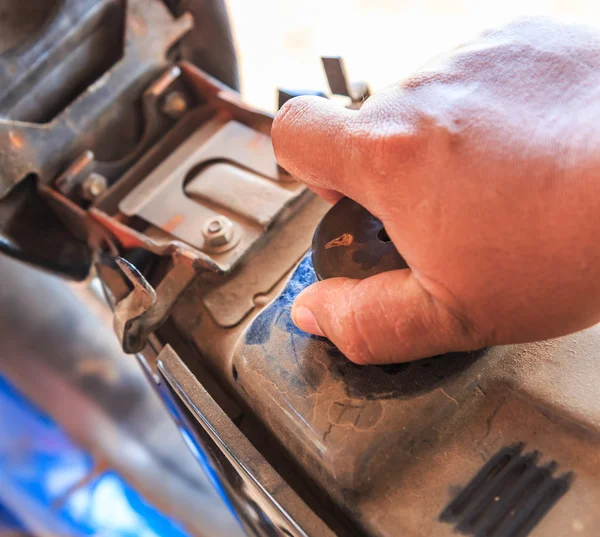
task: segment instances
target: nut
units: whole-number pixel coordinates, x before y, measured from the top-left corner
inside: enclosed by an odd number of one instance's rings
[[[183,115],[188,109],[188,103],[184,93],[177,91],[173,91],[166,95],[162,103],[161,110],[165,114],[173,119],[177,119]]]
[[[93,201],[103,194],[107,189],[108,185],[105,177],[97,173],[90,173],[82,182],[80,186],[80,193],[81,197],[89,201]]]
[[[203,226],[202,232],[205,239],[205,244],[208,249],[215,251],[224,251],[233,247],[236,243],[235,229],[233,223],[225,216],[220,215],[211,218],[206,221]]]

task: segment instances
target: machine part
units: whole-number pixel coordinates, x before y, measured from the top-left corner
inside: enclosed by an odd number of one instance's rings
[[[342,58],[337,56],[325,56],[321,58],[323,66],[331,91],[335,95],[350,97],[352,104],[352,108],[360,107],[364,101],[371,95],[367,82],[350,82],[347,75],[345,65]]]
[[[176,18],[188,13],[193,17],[193,29],[184,36],[177,44],[172,51],[182,60],[188,61],[202,69],[211,76],[219,80],[235,91],[239,91],[240,87],[239,81],[237,57],[225,0],[163,0]]]
[[[119,210],[129,217],[137,216],[202,251],[218,253],[213,259],[221,271],[228,271],[258,241],[287,206],[298,200],[307,189],[280,171],[275,160],[269,137],[239,122],[216,118],[205,123],[191,135],[128,194],[119,202]],[[228,232],[232,238],[227,247],[237,238],[235,247],[216,248],[206,233],[203,223],[225,215],[233,224]]]
[[[208,251],[223,252],[235,246],[239,240],[239,234],[236,235],[233,223],[227,218],[223,216],[217,216],[207,220],[203,226],[202,231]]]
[[[126,12],[122,12],[124,3],[116,0],[92,1],[67,0],[63,3],[61,15],[25,54],[15,54],[10,63],[4,58],[2,75],[10,81],[0,85],[5,93],[2,102],[9,111],[5,119],[0,119],[0,147],[3,153],[3,167],[0,179],[0,198],[5,197],[26,175],[35,173],[42,184],[46,184],[79,155],[107,133],[109,128],[128,111],[132,109],[131,101],[137,99],[142,88],[166,66],[165,53],[191,26],[192,20],[188,15],[174,21],[162,3],[133,0],[126,3]],[[84,56],[90,51],[99,51],[105,56],[105,47],[81,38],[95,28],[105,28],[105,15],[109,12],[125,21],[122,58],[111,67],[94,83],[88,86],[87,82],[71,103],[46,124],[12,120],[11,115],[18,105],[12,99],[47,92],[50,70],[58,65],[66,69],[72,62],[63,62],[65,49]],[[119,147],[113,145],[120,153],[117,159],[130,150],[121,137]],[[64,79],[59,78],[55,83],[64,86]],[[111,31],[119,31],[113,23]],[[46,61],[38,61],[40,53]]]
[[[82,211],[56,192],[47,194],[73,222],[83,222],[92,231],[91,242],[116,253],[125,250],[139,248],[155,254],[185,260],[199,271],[229,272],[262,241],[266,240],[272,229],[282,224],[293,215],[308,194],[307,189],[295,182],[276,166],[268,137],[273,117],[243,105],[237,94],[188,63],[182,62],[179,66],[183,79],[195,100],[201,104],[187,112],[160,141],[153,147],[97,201],[86,211]],[[222,188],[218,181],[227,179],[243,185],[255,173],[244,169],[237,170],[238,164],[215,162],[202,175],[202,180],[198,185],[190,176],[192,194],[196,197],[215,195],[216,203],[233,205],[241,214],[237,215],[230,211],[213,208],[211,199],[197,203],[183,193],[171,193],[193,210],[193,221],[187,222],[181,219],[181,213],[172,215],[175,219],[166,223],[164,230],[135,215],[130,217],[119,211],[120,204],[195,133],[205,127],[220,123],[240,123],[241,130],[250,129],[254,137],[241,136],[227,151],[234,155],[248,155],[249,166],[258,166],[277,174],[274,181],[278,198],[264,207],[260,204],[262,197],[258,196],[257,184],[268,190],[271,181],[262,178],[256,183],[251,180],[244,193],[250,200],[252,195],[257,203],[251,207],[257,211],[247,218],[244,211],[248,212],[248,205],[235,195],[235,191]],[[210,255],[185,242],[169,231],[173,227],[185,227],[203,242],[202,225],[206,218],[222,214],[228,217],[235,225],[243,228],[243,235],[238,245],[227,252]],[[282,191],[295,192],[284,206],[280,204]],[[153,203],[158,203],[151,190],[145,194],[142,188],[143,199],[146,194]],[[195,174],[204,170],[193,169]],[[160,218],[160,207],[156,218]]]
[[[178,119],[188,110],[188,103],[184,94],[178,91],[174,91],[169,93],[165,96],[161,106],[162,112],[173,119]]]
[[[344,198],[334,205],[323,218],[315,232],[312,245],[312,260],[317,277],[321,280],[336,277],[345,277],[355,279],[363,279],[387,271],[409,268],[389,238],[381,221],[356,202],[348,198]]]
[[[62,174],[56,179],[55,184],[56,188],[63,194],[68,195],[78,187],[81,185],[84,180],[92,171],[94,163],[94,156],[93,152],[88,150],[83,152],[78,158],[74,160]]]
[[[455,524],[455,529],[465,535],[492,537],[526,537],[560,498],[567,492],[573,479],[572,473],[566,473],[558,477],[553,475],[558,465],[554,460],[540,467],[537,463],[541,457],[540,453],[535,451],[523,455],[523,443],[500,449],[440,515],[440,521]]]
[[[84,238],[74,236],[71,232],[46,204],[39,194],[37,181],[34,176],[30,176],[20,183],[12,192],[9,200],[0,201],[0,252],[43,269],[77,281],[85,279],[90,269],[92,256]],[[39,240],[41,229],[44,234],[44,241]]]
[[[535,527],[535,535],[593,535],[600,519],[588,502],[600,501],[600,472],[595,451],[600,434],[600,407],[595,403],[600,380],[588,379],[595,369],[595,350],[600,343],[600,326],[551,342],[495,348],[472,353],[450,355],[390,366],[358,366],[348,362],[328,341],[300,332],[290,318],[291,305],[299,292],[317,280],[308,255],[284,284],[278,283],[237,325],[223,330],[199,305],[206,292],[219,285],[216,278],[201,284],[199,279],[173,309],[172,318],[186,338],[190,335],[203,360],[230,386],[282,445],[262,444],[251,427],[241,429],[296,491],[300,483],[289,466],[281,467],[279,461],[289,456],[298,468],[308,471],[317,486],[335,502],[336,520],[345,519],[358,531],[373,536],[411,535],[445,537],[453,533],[453,527],[438,520],[438,515],[459,494],[492,456],[507,445],[524,442],[530,451],[542,452],[541,469],[551,461],[577,475],[567,492]],[[193,365],[194,357],[183,358]],[[578,360],[568,358],[576,352]],[[236,271],[227,277],[235,279]]]
[[[205,451],[209,446],[220,470],[213,470],[221,474],[228,474],[222,493],[226,499],[234,504],[244,527],[253,535],[268,537],[284,536],[303,537],[334,537],[333,533],[303,502],[248,441],[212,398],[172,349],[167,345],[158,356],[158,365],[162,380],[163,396],[167,398],[169,408],[178,410],[175,417],[188,435],[194,435]],[[186,419],[187,413],[191,419]]]
[[[183,293],[196,274],[194,268],[188,264],[180,263],[172,267],[160,282],[155,290],[135,267],[125,259],[118,257],[116,262],[121,271],[133,287],[132,291],[124,298],[116,303],[114,311],[114,328],[124,351],[128,353],[140,352],[146,345],[149,335],[157,329],[165,320],[178,297]]]
[[[88,191],[80,186],[90,173],[99,173],[110,184],[127,169],[174,123],[162,115],[157,107],[163,92],[180,89],[180,69],[175,66],[160,74],[166,67],[165,50],[189,28],[189,16],[174,21],[160,2],[106,0],[77,2],[66,0],[55,10],[53,19],[24,47],[18,47],[3,58],[10,69],[6,70],[0,65],[0,76],[8,77],[0,90],[0,110],[4,110],[5,119],[0,119],[0,151],[4,156],[0,185],[0,225],[3,237],[4,252],[70,278],[83,279],[90,268],[90,252],[79,253],[90,239],[89,230],[93,228],[92,246],[117,253],[106,232],[89,220],[83,207],[89,206]],[[25,95],[37,95],[33,109],[43,111],[52,105],[43,98],[49,77],[53,79],[70,68],[75,70],[67,81],[58,77],[59,86],[67,88],[79,75],[79,62],[61,62],[65,53],[74,48],[77,55],[92,54],[85,37],[90,33],[101,35],[103,31],[122,32],[126,39],[121,59],[88,88],[80,87],[81,92],[62,108],[50,123],[41,124],[13,120],[13,106],[24,112],[27,102],[18,100]],[[109,55],[109,41],[99,44],[93,41],[103,56]],[[57,190],[50,186],[57,171],[67,168],[55,183]],[[78,40],[86,41],[77,49]],[[40,90],[28,92],[30,86]]]
[[[324,97],[322,98],[327,98],[326,94],[321,91],[315,90],[293,90],[278,88],[278,109],[280,109],[285,103],[293,98],[300,96],[307,96],[305,95]]]
[[[142,108],[144,119],[144,129],[138,144],[131,152],[119,160],[104,162],[98,159],[92,151],[86,150],[73,161],[70,165],[55,181],[56,188],[66,196],[71,197],[74,192],[82,193],[81,185],[90,174],[94,173],[108,178],[106,182],[111,184],[143,154],[171,125],[162,118],[167,97],[175,94],[175,102],[171,102],[171,114],[166,114],[172,119],[177,119],[174,108],[182,105],[176,101],[183,98],[187,109],[188,101],[181,91],[169,89],[177,86],[180,81],[181,71],[179,67],[175,66],[167,70],[143,91],[142,98]]]
[[[37,521],[37,535],[159,535],[167,537],[181,537],[182,532],[198,537],[241,536],[236,518],[214,490],[213,475],[205,474],[183,440],[136,358],[124,355],[111,329],[112,315],[106,304],[99,299],[95,286],[73,285],[1,255],[0,267],[4,282],[0,287],[0,502],[7,497],[6,505],[30,523]],[[13,386],[26,401],[16,406],[9,401]],[[67,527],[58,528],[52,522],[67,522]],[[6,391],[4,380],[11,384]]]
[[[272,236],[267,249],[263,249],[241,266],[235,274],[225,282],[215,284],[204,296],[204,306],[221,328],[228,328],[236,326],[255,308],[256,304],[270,292],[286,273],[290,271],[310,247],[310,236],[315,224],[329,206],[320,199],[314,198],[299,210],[280,231]]]
[[[82,181],[80,189],[80,193],[82,198],[89,201],[93,201],[102,195],[106,191],[108,184],[105,177],[97,173],[91,173],[87,178]]]

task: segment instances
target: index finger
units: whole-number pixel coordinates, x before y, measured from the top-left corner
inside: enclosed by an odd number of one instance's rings
[[[325,98],[310,96],[292,98],[283,106],[276,116],[272,128],[272,138],[275,154],[279,164],[295,177],[317,191],[335,191],[349,196],[348,183],[351,179],[347,171],[351,152],[352,132],[350,127],[355,111],[349,110]]]

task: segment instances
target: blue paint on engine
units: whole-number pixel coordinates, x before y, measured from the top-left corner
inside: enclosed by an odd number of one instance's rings
[[[270,339],[272,327],[277,327],[293,336],[305,339],[314,339],[315,337],[308,334],[297,328],[291,319],[291,311],[294,300],[305,288],[317,281],[312,262],[311,254],[309,251],[299,264],[279,296],[256,317],[245,334],[245,343],[249,345],[263,345]]]
[[[33,405],[0,375],[0,526],[18,523],[22,529],[35,533],[79,536],[100,535],[107,537],[183,537],[187,535],[177,522],[160,512],[117,474],[111,471],[94,474],[95,463],[92,457],[65,434],[55,422]]]

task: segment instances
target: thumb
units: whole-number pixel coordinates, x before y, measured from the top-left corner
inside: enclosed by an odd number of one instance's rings
[[[424,288],[409,269],[382,273],[362,280],[334,278],[319,282],[304,290],[295,300],[292,311],[293,321],[301,330],[326,337],[350,360],[359,364],[378,364],[403,362],[455,351],[475,350],[484,346],[482,340],[465,317],[445,305]]]

